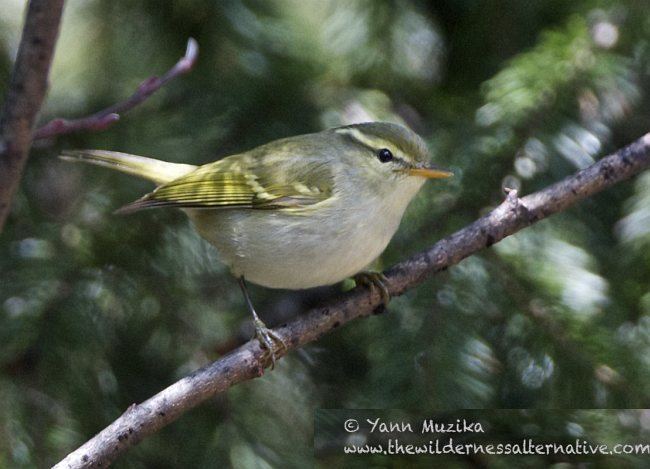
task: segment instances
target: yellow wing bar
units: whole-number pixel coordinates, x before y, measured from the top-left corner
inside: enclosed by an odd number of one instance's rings
[[[320,178],[320,187],[301,181],[285,181],[288,174],[281,172],[276,176],[272,168],[261,166],[255,168],[235,169],[224,160],[222,161],[204,166],[188,174],[163,185],[140,199],[119,209],[117,213],[129,213],[143,209],[170,206],[181,208],[244,208],[267,209],[285,209],[311,205],[326,199],[331,195],[330,178]],[[323,182],[327,182],[323,188]]]

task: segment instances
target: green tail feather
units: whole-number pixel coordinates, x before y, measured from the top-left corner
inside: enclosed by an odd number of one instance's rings
[[[159,185],[167,183],[190,172],[194,171],[197,167],[193,165],[166,162],[150,158],[118,152],[99,150],[74,150],[72,151],[64,151],[59,157],[64,160],[71,161],[80,161],[110,168],[138,177],[149,180]]]

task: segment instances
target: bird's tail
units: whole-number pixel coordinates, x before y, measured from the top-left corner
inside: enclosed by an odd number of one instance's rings
[[[129,154],[117,152],[100,150],[75,150],[71,151],[64,151],[59,158],[69,161],[80,161],[110,168],[151,181],[159,185],[167,183],[177,178],[194,171],[197,167],[192,165],[166,162],[150,158]]]

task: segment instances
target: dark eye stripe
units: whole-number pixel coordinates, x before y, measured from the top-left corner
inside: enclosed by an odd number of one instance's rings
[[[393,162],[396,163],[405,168],[411,167],[411,164],[406,160],[402,158],[398,157],[394,157],[394,158]]]
[[[370,151],[376,158],[378,150],[364,142],[355,137],[351,133],[340,131],[338,134],[349,141],[356,144],[365,149]],[[406,160],[394,154],[392,161],[402,167],[407,168],[412,165]]]

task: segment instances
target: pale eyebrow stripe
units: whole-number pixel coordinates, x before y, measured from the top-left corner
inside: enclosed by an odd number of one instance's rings
[[[374,154],[377,150],[375,148],[359,140],[349,132],[345,132],[337,130],[335,132],[340,134],[350,141],[351,142],[362,147],[367,150],[368,150]]]
[[[381,148],[387,148],[394,154],[394,161],[404,167],[408,167],[412,165],[404,158],[398,155],[398,150],[392,144],[382,139],[374,142],[357,129],[353,128],[344,128],[340,129],[336,129],[335,132],[349,137],[356,143],[370,150],[374,153]],[[377,147],[378,142],[384,144]]]
[[[374,151],[380,148],[389,148],[390,150],[391,146],[388,142],[382,139],[373,140],[364,135],[362,132],[355,128],[344,128],[335,130],[336,133],[347,135],[351,137],[359,143],[367,147],[372,149]],[[382,143],[384,146],[378,146],[377,143]]]

